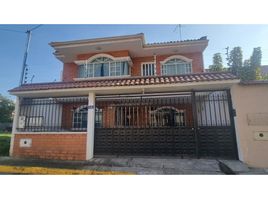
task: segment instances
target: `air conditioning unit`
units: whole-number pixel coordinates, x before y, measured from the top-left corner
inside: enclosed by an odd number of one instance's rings
[[[18,128],[25,128],[26,116],[19,116],[18,121]]]

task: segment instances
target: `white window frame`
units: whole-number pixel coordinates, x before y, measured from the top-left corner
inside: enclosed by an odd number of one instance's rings
[[[129,64],[128,61],[124,60],[120,60],[118,61],[114,61],[104,62],[102,63],[107,63],[109,66],[109,75],[105,77],[115,77],[125,76],[129,76],[129,74],[127,75],[122,74],[122,64],[123,62],[127,62],[129,68]],[[100,63],[86,63],[85,66],[85,77],[78,77],[81,78],[96,78],[103,77],[101,76],[95,76],[95,65]],[[117,65],[120,64],[120,66],[117,70]],[[111,66],[114,65],[116,66]],[[106,76],[103,76],[104,77]]]
[[[156,73],[156,69],[155,62],[153,61],[151,62],[142,62],[141,65],[141,75],[144,76],[154,76]],[[144,72],[143,68],[145,67],[143,66],[148,66],[147,70],[146,68],[147,74],[146,75],[142,72]],[[148,75],[149,74],[148,71],[150,72],[150,71],[154,74]],[[150,70],[150,66],[149,68],[150,65],[154,67],[151,68],[154,68]]]
[[[166,72],[164,72],[164,66],[172,65],[181,65],[179,64],[166,64],[167,62],[171,60],[176,59],[183,61],[181,64],[182,65],[187,65],[189,66],[184,66],[185,68],[185,72],[182,74],[188,74],[192,73],[193,69],[192,71],[192,59],[190,59],[180,55],[175,55],[171,56],[165,59],[164,61],[160,62],[161,64],[161,75],[172,75],[170,74],[166,74]],[[176,66],[175,70],[175,74],[171,74],[174,75],[181,75],[178,72],[177,66]]]
[[[83,105],[77,108],[73,111],[72,124],[72,130],[85,130],[88,128],[83,128],[82,125],[82,120],[83,114],[88,112],[87,110],[85,111],[80,111],[82,110],[88,107],[86,106],[88,105]],[[75,113],[76,114],[78,115],[76,119],[75,117]],[[75,127],[75,125],[76,124],[80,127]]]

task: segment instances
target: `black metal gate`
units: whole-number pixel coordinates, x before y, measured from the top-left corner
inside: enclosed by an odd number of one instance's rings
[[[189,92],[157,94],[139,95],[111,96],[96,97],[95,134],[95,145],[94,149],[95,155],[116,155],[139,156],[161,156],[200,157],[215,157],[222,158],[237,159],[237,151],[234,127],[232,104],[229,89],[222,91],[193,91]]]

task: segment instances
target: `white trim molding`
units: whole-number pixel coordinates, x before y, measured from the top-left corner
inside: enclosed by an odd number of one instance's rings
[[[160,64],[163,64],[172,59],[175,59],[176,58],[184,61],[187,62],[191,63],[192,61],[192,59],[190,59],[184,56],[180,55],[172,55],[174,56],[169,56],[169,57],[162,61],[160,61]]]
[[[100,54],[96,54],[88,58],[87,61],[89,63],[93,61],[95,59],[101,57],[106,57],[112,59],[113,60],[117,59],[115,57],[109,54],[103,53],[98,53]]]
[[[80,65],[84,64],[89,63],[95,59],[101,57],[106,57],[112,59],[114,61],[127,61],[131,67],[133,64],[133,63],[131,59],[132,58],[128,56],[122,57],[115,57],[109,54],[103,53],[98,54],[94,55],[89,58],[85,60],[78,60],[74,61],[75,64]]]
[[[92,92],[88,94],[88,116],[87,129],[87,133],[86,150],[86,160],[89,160],[93,158],[94,154],[94,140],[95,122],[95,93],[92,93]]]
[[[92,77],[78,78],[73,78],[74,81],[90,80],[107,80],[107,76],[102,76],[104,77]],[[123,78],[127,78],[131,76],[132,75],[124,75],[120,76],[108,76],[109,79],[114,79]]]

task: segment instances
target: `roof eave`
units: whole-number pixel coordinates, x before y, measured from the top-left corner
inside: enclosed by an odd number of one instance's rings
[[[58,42],[53,42],[49,43],[50,46],[54,48],[58,48],[67,46],[72,45],[77,45],[95,43],[99,42],[116,41],[132,39],[140,39],[144,42],[145,41],[143,32],[138,34],[131,35],[119,36],[110,37],[100,38],[91,39],[79,40],[70,41]]]

